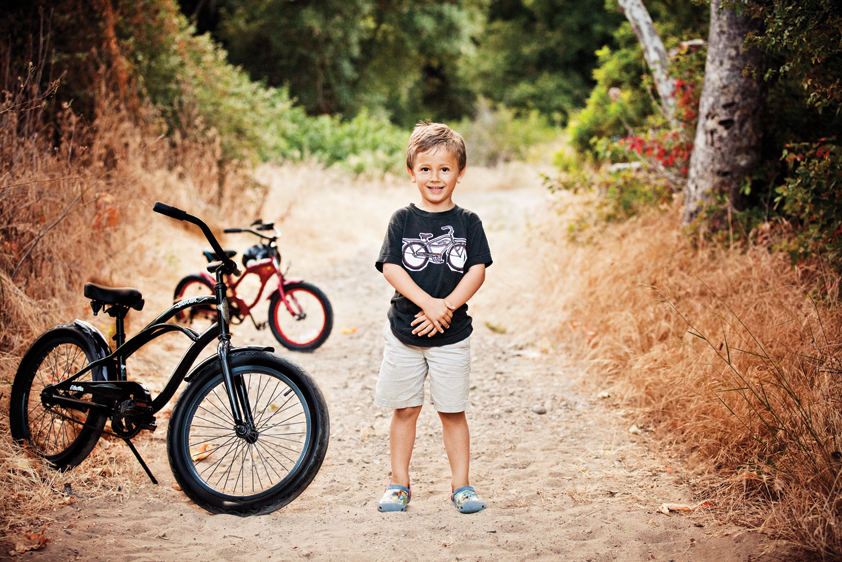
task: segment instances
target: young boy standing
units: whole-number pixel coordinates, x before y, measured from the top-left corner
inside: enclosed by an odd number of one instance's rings
[[[481,221],[477,215],[456,205],[452,199],[453,191],[464,175],[466,164],[466,151],[462,136],[442,123],[419,123],[412,133],[407,150],[407,171],[421,194],[419,202],[398,210],[392,215],[376,266],[395,290],[384,331],[385,345],[384,356],[375,392],[375,404],[393,410],[390,431],[392,480],[378,504],[379,511],[405,511],[411,496],[409,466],[415,440],[417,420],[423,404],[424,380],[429,375],[431,400],[442,422],[443,439],[451,470],[452,503],[462,513],[479,512],[486,507],[469,483],[470,438],[465,412],[468,408],[471,321],[466,304],[484,282],[486,268],[493,262]]]

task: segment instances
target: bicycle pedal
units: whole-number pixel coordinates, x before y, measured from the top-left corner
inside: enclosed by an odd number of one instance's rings
[[[143,430],[147,430],[151,432],[154,432],[157,428],[157,423],[155,418],[154,417],[142,423],[141,428]]]

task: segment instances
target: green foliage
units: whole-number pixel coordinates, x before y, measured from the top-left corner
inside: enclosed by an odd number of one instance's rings
[[[137,18],[125,21],[135,27],[124,31],[138,78],[147,96],[160,110],[170,129],[188,135],[201,135],[212,129],[220,138],[222,160],[256,161],[313,159],[327,165],[343,162],[356,173],[395,169],[408,135],[390,124],[386,119],[373,117],[366,110],[347,122],[332,116],[308,117],[302,107],[293,105],[285,87],[276,88],[252,81],[244,71],[227,62],[225,51],[213,42],[209,34],[196,36],[184,16],[168,6],[167,0],[155,0],[157,9],[143,13],[148,17],[142,30],[137,29]]]
[[[567,171],[562,173],[555,179],[545,177],[545,183],[552,192],[561,189],[576,193],[583,192],[591,192],[596,196],[587,202],[587,211],[568,226],[570,240],[587,242],[591,230],[603,223],[627,220],[637,215],[654,210],[664,211],[672,204],[673,192],[670,183],[663,178],[651,173],[636,165],[603,166],[597,169],[590,166],[578,167],[565,158]]]
[[[407,0],[218,0],[220,23],[212,32],[227,48],[232,62],[243,66],[254,79],[266,80],[270,86],[288,86],[291,94],[310,114],[339,114],[352,117],[364,107],[385,108],[398,123],[408,127],[421,117],[457,118],[470,109],[473,98],[462,83],[458,70],[459,60],[474,49],[470,36],[478,31],[482,13],[472,2],[462,1],[443,3],[426,0],[411,2]]]
[[[800,143],[788,146],[783,153],[783,157],[791,173],[783,185],[777,188],[775,202],[783,213],[798,223],[793,237],[784,243],[783,247],[789,254],[794,264],[807,257],[818,256],[838,269],[842,269],[842,190],[842,146],[821,140],[816,143]]]
[[[534,110],[522,117],[518,117],[516,112],[500,104],[492,108],[487,100],[481,99],[478,105],[478,111],[473,119],[463,119],[456,127],[465,140],[470,164],[493,166],[499,163],[515,160],[527,160],[533,147],[551,142],[559,136],[559,130],[551,125],[545,116]]]
[[[633,127],[643,123],[646,117],[652,115],[655,110],[651,98],[647,93],[643,78],[646,68],[641,49],[627,21],[620,26],[615,34],[615,42],[620,46],[614,50],[606,46],[597,51],[598,65],[593,74],[597,84],[591,92],[584,109],[574,116],[570,129],[570,138],[572,146],[580,153],[593,152],[592,145],[600,138],[618,138],[627,134],[627,127]]]
[[[573,111],[584,103],[592,83],[590,74],[597,60],[594,52],[603,45],[610,42],[612,30],[624,19],[615,11],[606,11],[603,0],[582,0],[575,2],[560,0],[491,0],[487,12],[487,24],[482,35],[475,37],[478,44],[476,57],[469,59],[470,66],[464,69],[470,82],[479,95],[512,108],[523,114],[536,110],[558,125],[564,125]]]
[[[570,129],[571,144],[581,154],[589,153],[596,156],[600,139],[617,140],[630,134],[630,130],[643,126],[660,128],[665,124],[658,108],[658,100],[642,50],[629,22],[624,21],[613,32],[614,48],[606,46],[597,51],[597,66],[593,73],[596,83],[583,109],[572,117]],[[709,8],[705,5],[678,1],[653,0],[646,3],[648,9],[666,49],[670,54],[670,75],[696,87],[696,96],[700,95],[706,50],[689,49],[684,41],[707,38]],[[606,0],[606,9],[618,10],[617,0]]]
[[[122,37],[126,37],[126,46],[140,84],[149,100],[159,108],[170,129],[194,136],[211,129],[219,135],[223,160],[237,160],[255,162],[288,153],[292,118],[296,112],[285,90],[266,87],[249,79],[247,75],[227,62],[225,51],[214,44],[208,35],[195,36],[185,17],[165,2],[158,1],[156,9],[143,12],[145,26],[139,31],[136,17],[123,19]]]
[[[370,115],[365,109],[352,119],[344,122],[340,117],[328,116],[308,117],[302,113],[297,114],[289,151],[284,156],[290,159],[314,159],[328,166],[337,164],[355,173],[373,173],[387,171],[399,173],[405,168],[406,146],[410,133],[394,126],[387,119]]]
[[[749,45],[761,47],[776,58],[775,62],[766,73],[766,78],[792,76],[800,83],[808,104],[820,110],[838,108],[842,102],[842,44],[839,39],[842,34],[842,4],[834,0],[775,0],[754,5],[752,14],[764,20],[764,32],[747,39]]]

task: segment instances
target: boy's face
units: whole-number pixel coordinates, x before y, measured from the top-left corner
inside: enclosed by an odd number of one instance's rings
[[[432,151],[416,154],[415,162],[412,169],[407,168],[413,183],[417,184],[421,197],[420,209],[432,212],[440,212],[450,210],[454,205],[452,201],[452,195],[457,183],[461,181],[464,171],[459,169],[456,155],[444,148],[437,148]]]

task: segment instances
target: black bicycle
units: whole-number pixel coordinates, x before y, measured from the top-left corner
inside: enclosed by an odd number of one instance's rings
[[[116,348],[113,352],[101,332],[81,319],[53,327],[36,339],[22,359],[13,384],[10,407],[11,431],[14,439],[45,458],[55,469],[66,470],[78,465],[88,456],[103,433],[123,438],[154,484],[156,480],[131,441],[141,430],[156,430],[155,414],[173,397],[182,381],[189,382],[175,404],[168,426],[167,447],[169,462],[177,483],[192,500],[210,512],[243,515],[267,514],[295,500],[310,484],[320,468],[328,448],[329,418],[326,403],[315,381],[297,365],[275,354],[270,346],[232,347],[229,329],[230,315],[225,277],[240,274],[237,264],[227,256],[204,221],[177,208],[157,202],[153,210],[174,219],[190,222],[200,227],[219,259],[206,267],[215,278],[214,294],[189,298],[176,303],[127,341],[123,322],[130,309],[141,310],[145,300],[135,288],[109,288],[87,283],[83,289],[95,315],[102,311],[115,318]],[[127,379],[126,359],[153,339],[176,330],[193,341],[160,394],[154,400],[144,385]],[[191,307],[214,307],[217,321],[201,333],[168,320]],[[218,339],[217,353],[193,366],[203,349]],[[110,419],[110,431],[104,427]]]

